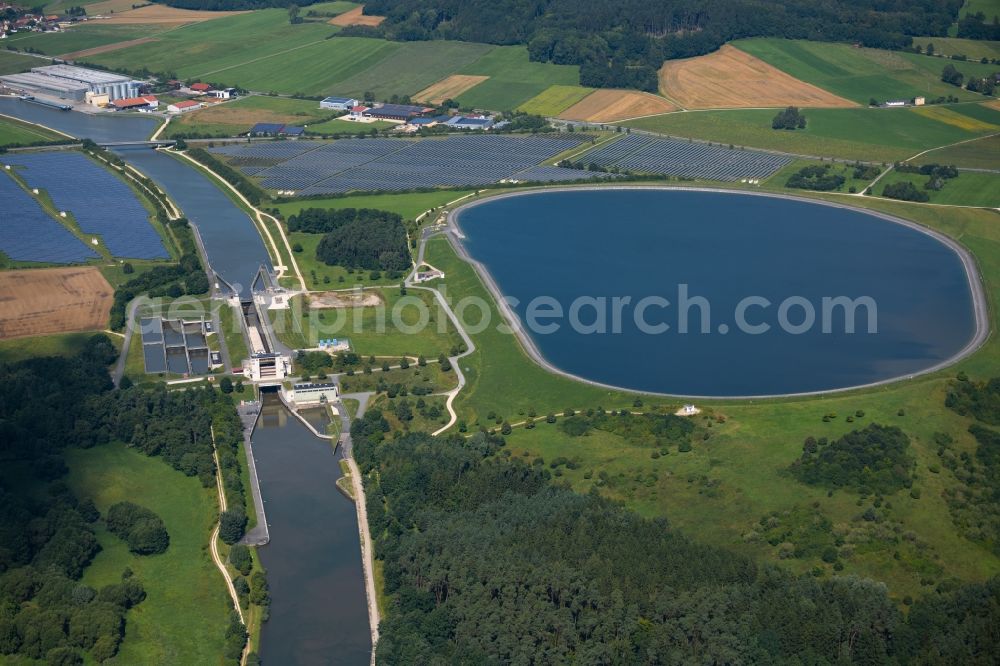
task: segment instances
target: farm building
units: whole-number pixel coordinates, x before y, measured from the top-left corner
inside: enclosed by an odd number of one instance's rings
[[[258,123],[249,130],[249,135],[253,137],[285,136],[292,137],[300,137],[304,132],[304,128],[277,123]]]
[[[84,101],[87,93],[106,94],[111,101],[138,96],[141,83],[127,77],[116,74],[67,65],[49,65],[34,68],[29,72],[0,77],[0,83],[10,88],[27,93],[36,93],[80,102]]]
[[[350,114],[351,118],[358,119],[364,117],[365,112],[370,111],[369,107],[361,105],[357,105],[350,109]]]
[[[358,99],[331,96],[326,98],[320,102],[320,108],[333,110],[344,111],[351,109],[359,104]]]
[[[206,93],[211,90],[211,86],[206,83],[198,82],[190,85],[189,87],[191,91],[202,93]]]
[[[493,123],[491,118],[479,117],[454,116],[444,124],[456,129],[479,130],[491,129]]]
[[[410,105],[393,104],[383,104],[363,112],[364,117],[386,120],[404,122],[434,110],[431,108]]]
[[[183,113],[195,110],[202,107],[201,103],[191,100],[185,100],[168,105],[167,111],[171,113]]]
[[[156,109],[159,103],[156,96],[146,96],[115,100],[112,104],[116,110],[137,110]]]
[[[231,99],[236,97],[236,88],[225,88],[223,89],[217,89],[209,91],[209,95],[215,98],[220,99]]]

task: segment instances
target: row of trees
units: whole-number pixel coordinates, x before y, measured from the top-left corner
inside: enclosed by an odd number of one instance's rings
[[[790,176],[785,187],[818,191],[830,191],[840,189],[846,181],[844,176],[832,173],[830,165],[812,165],[803,168]]]
[[[998,649],[994,628],[1000,620],[1000,584],[996,581],[950,591],[943,589],[915,602],[905,619],[880,585],[852,577],[799,577],[722,549],[696,544],[672,529],[666,519],[645,519],[595,494],[581,495],[551,483],[549,470],[507,456],[503,439],[486,433],[442,439],[416,433],[386,441],[380,417],[370,412],[352,428],[356,455],[364,475],[376,558],[382,559],[390,609],[380,628],[379,660],[386,665],[459,661],[511,663],[847,663],[852,662],[949,663],[987,662]]]
[[[340,228],[352,222],[358,222],[362,224],[369,224],[381,222],[402,223],[402,217],[395,213],[376,209],[364,208],[358,209],[354,208],[334,209],[308,208],[292,215],[287,220],[288,230],[294,232],[319,233],[328,233]]]

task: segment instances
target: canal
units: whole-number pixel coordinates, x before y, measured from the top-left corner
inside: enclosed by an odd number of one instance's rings
[[[331,442],[315,437],[280,401],[275,393],[264,393],[261,414],[252,439],[262,493],[270,528],[270,543],[258,549],[272,592],[270,619],[263,627],[260,657],[264,664],[368,664],[370,657],[370,640],[356,510],[354,504],[340,493],[335,482],[342,474]]]

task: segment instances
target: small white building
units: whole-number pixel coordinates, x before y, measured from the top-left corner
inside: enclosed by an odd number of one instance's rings
[[[339,396],[337,385],[333,383],[299,383],[293,385],[291,389],[284,389],[284,393],[286,400],[293,403],[297,406],[335,402]]]
[[[226,88],[224,89],[217,89],[209,91],[208,95],[215,98],[228,100],[236,97],[236,88]]]
[[[351,109],[359,104],[359,100],[351,98],[331,96],[326,98],[320,102],[320,108],[324,109],[342,111],[346,111]]]
[[[167,110],[169,113],[178,114],[196,110],[202,107],[201,103],[191,100],[186,100],[182,101],[176,102],[167,106]]]

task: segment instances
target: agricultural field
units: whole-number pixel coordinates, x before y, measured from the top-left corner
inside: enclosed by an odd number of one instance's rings
[[[527,113],[546,117],[557,116],[590,95],[595,89],[578,86],[554,85],[521,105],[517,110]]]
[[[20,54],[4,50],[0,50],[0,75],[18,73],[30,70],[31,68],[47,64],[47,61],[28,55]]]
[[[928,152],[913,161],[918,164],[937,163],[953,165],[966,168],[989,169],[1000,170],[1000,134],[970,141]]]
[[[0,301],[0,338],[13,338],[65,332],[102,330],[106,328],[114,291],[98,269],[93,267],[0,271],[0,292],[6,296]]]
[[[369,16],[363,14],[363,6],[359,6],[342,13],[329,21],[330,25],[343,26],[351,26],[355,25],[362,26],[378,26],[384,21],[385,17],[381,16]]]
[[[255,95],[182,115],[171,122],[163,133],[167,137],[175,137],[181,135],[234,136],[246,132],[256,123],[269,122],[300,126],[315,122],[320,123],[331,119],[337,112],[320,108],[317,101]]]
[[[954,38],[932,37],[913,37],[913,45],[921,47],[925,52],[929,44],[933,45],[935,54],[945,56],[964,55],[971,59],[978,60],[984,57],[988,59],[1000,58],[1000,42]],[[942,67],[948,62],[942,61]]]
[[[184,9],[157,4],[151,4],[139,8],[116,12],[111,16],[100,21],[105,25],[127,25],[131,24],[152,25],[184,25],[192,23],[214,20],[244,13],[237,11],[207,11]]]
[[[856,107],[855,103],[792,76],[744,51],[727,44],[714,53],[693,58],[666,61],[659,71],[660,92],[686,109],[773,107],[793,106],[825,108]]]
[[[575,104],[562,111],[559,115],[560,119],[602,123],[619,121],[639,117],[666,113],[677,110],[676,106],[662,97],[643,92],[608,89],[595,91]]]
[[[490,78],[464,93],[456,100],[464,107],[502,111],[513,110],[554,85],[579,86],[579,68],[575,66],[533,62],[529,61],[527,48],[522,46],[500,46],[494,48],[474,63],[459,69],[457,73],[486,76]]]
[[[154,511],[162,518],[170,537],[170,545],[165,553],[153,556],[138,556],[131,553],[124,541],[97,524],[95,531],[102,549],[84,572],[83,583],[97,588],[118,581],[124,568],[130,568],[148,593],[145,602],[127,615],[127,632],[116,661],[120,663],[209,663],[223,652],[226,627],[231,609],[221,575],[208,556],[207,547],[217,510],[214,488],[203,488],[197,478],[185,476],[160,459],[150,458],[121,444],[112,442],[89,449],[69,449],[64,453],[70,472],[66,482],[79,499],[92,499],[102,514],[115,502],[130,500]]]
[[[856,47],[846,44],[826,43],[766,38],[741,40],[733,43],[735,47],[756,57],[796,78],[858,103],[866,104],[873,98],[880,101],[895,98],[908,99],[918,95],[932,98],[953,95],[963,100],[981,100],[982,96],[942,82],[939,77],[945,64],[951,63],[966,76],[975,75],[984,76],[990,73],[990,66],[972,62],[944,61],[930,56]]]
[[[449,99],[455,99],[464,92],[490,78],[485,76],[453,74],[435,83],[412,96],[414,100],[434,105],[438,105]]]
[[[912,110],[919,115],[970,132],[983,133],[1000,131],[1000,112],[984,106],[973,104],[965,104],[952,107],[938,106],[927,106],[915,108]]]
[[[31,49],[49,55],[63,55],[129,41],[153,37],[171,28],[170,26],[118,25],[105,25],[99,22],[88,22],[57,33],[29,33],[12,35],[5,40],[5,46],[14,47],[22,50]],[[130,64],[130,68],[138,68],[140,63],[133,60]],[[140,49],[144,46],[137,46],[132,49]]]
[[[964,171],[956,178],[947,180],[939,191],[923,189],[929,177],[919,174],[893,171],[880,180],[875,189],[875,194],[881,196],[884,187],[893,183],[908,181],[914,184],[918,190],[926,192],[930,197],[929,202],[933,204],[986,207],[995,208],[1000,207],[1000,174]]]
[[[349,135],[356,135],[360,133],[369,133],[373,130],[379,131],[398,126],[396,124],[388,121],[376,121],[368,123],[357,122],[335,118],[330,120],[309,125],[307,129],[307,134],[326,136]]]
[[[0,147],[15,145],[27,146],[34,144],[63,140],[70,140],[64,136],[51,131],[45,128],[20,121],[16,119],[5,117],[0,117]]]
[[[805,112],[808,124],[805,130],[772,130],[771,125],[774,110],[737,110],[676,113],[624,122],[625,126],[678,136],[783,151],[801,155],[835,157],[844,159],[888,162],[906,159],[924,150],[974,138],[978,132],[968,131],[919,114],[913,109],[812,109]]]

